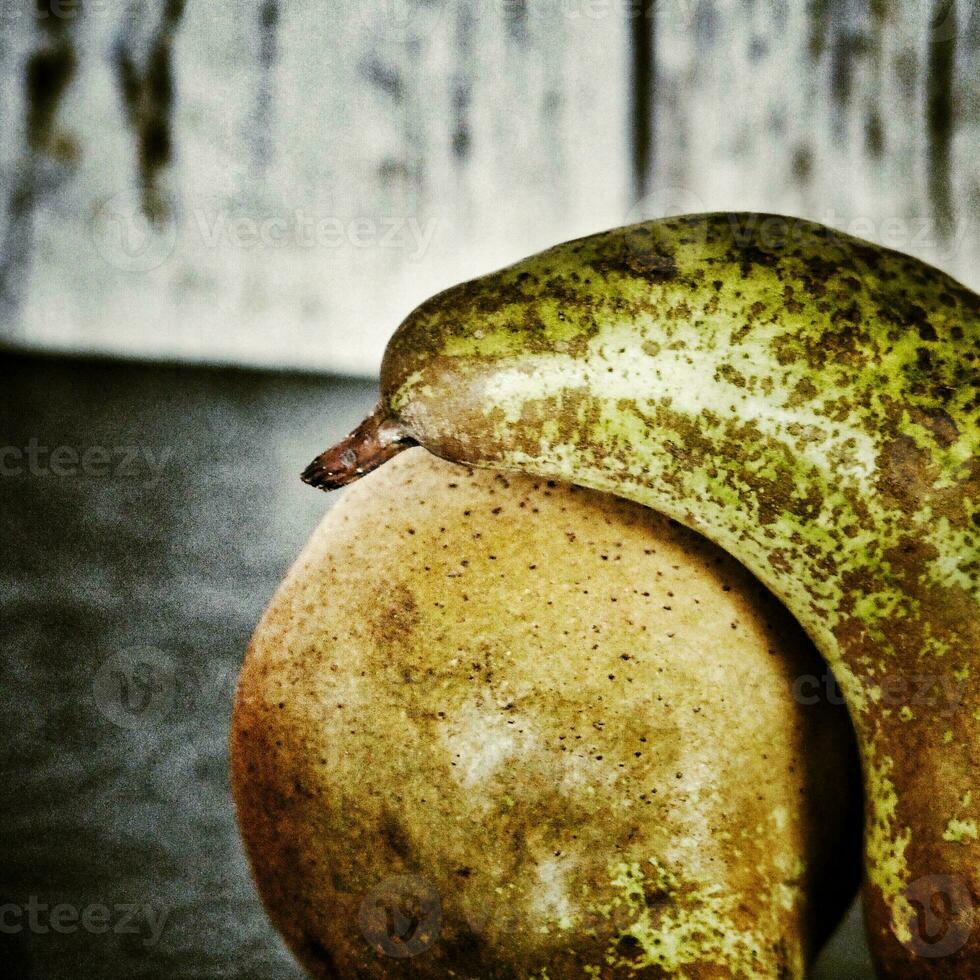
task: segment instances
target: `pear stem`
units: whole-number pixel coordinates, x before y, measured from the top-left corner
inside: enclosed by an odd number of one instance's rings
[[[352,432],[341,441],[318,456],[302,473],[301,479],[311,486],[327,491],[339,488],[354,482],[407,448],[417,444],[400,422],[390,416],[380,403],[372,413]]]

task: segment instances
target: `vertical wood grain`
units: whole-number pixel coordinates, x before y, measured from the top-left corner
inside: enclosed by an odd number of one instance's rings
[[[315,0],[254,0],[216,5],[176,0],[91,1],[60,20],[5,6],[0,60],[0,337],[25,346],[154,356],[312,366],[363,373],[375,371],[385,339],[408,309],[433,292],[555,242],[632,220],[685,210],[752,209],[800,214],[919,255],[980,287],[980,113],[977,5],[962,0],[549,0],[366,0],[327,7]]]

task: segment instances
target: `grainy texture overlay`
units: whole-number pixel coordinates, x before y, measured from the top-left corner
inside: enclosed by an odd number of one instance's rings
[[[976,150],[980,121],[980,16],[973,0],[658,0],[365,0],[327,5],[311,0],[251,0],[221,4],[170,0],[3,0],[0,9],[0,329],[9,338],[32,345],[325,366],[342,371],[373,372],[392,327],[425,296],[559,241],[661,214],[728,209],[777,211],[808,217],[926,258],[977,288],[980,187]]]
[[[5,441],[25,452],[21,461],[5,455],[6,467],[21,470],[3,477],[0,658],[1,780],[0,901],[22,908],[22,931],[0,934],[0,974],[27,980],[247,977],[281,980],[301,977],[260,909],[234,827],[227,767],[227,733],[236,676],[250,635],[274,589],[331,502],[295,477],[311,447],[347,432],[374,401],[374,386],[246,373],[76,364],[6,358],[0,399]],[[865,980],[870,974],[856,913],[825,955],[816,976],[829,980]],[[106,931],[50,929],[50,910],[63,902],[82,912],[100,904],[111,909]],[[106,475],[81,455],[92,446],[106,447],[113,469]],[[25,916],[32,896],[49,908],[37,921],[47,932],[32,931]],[[52,464],[52,451],[61,445],[77,451],[77,459]],[[115,905],[139,905],[139,914],[125,924]],[[141,449],[136,466],[122,466],[122,450]],[[34,468],[26,456],[31,438],[38,441]]]
[[[867,797],[866,852],[873,947],[887,976],[960,977],[980,964],[980,939],[973,927],[978,861],[975,803],[980,712],[974,662],[980,624],[978,480],[980,297],[937,270],[906,256],[797,218],[723,213],[662,219],[566,243],[432,298],[404,321],[385,352],[378,431],[397,430],[445,459],[565,480],[639,501],[698,530],[740,560],[785,603],[814,640],[843,685],[861,746]],[[942,944],[921,923],[921,891],[946,895],[951,925]],[[303,477],[326,487],[346,481],[316,474],[317,461]],[[328,462],[350,441],[353,460],[361,429],[320,459]],[[925,701],[917,684],[925,679],[934,693]]]

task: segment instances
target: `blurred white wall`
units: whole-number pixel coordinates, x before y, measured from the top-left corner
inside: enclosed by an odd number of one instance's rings
[[[386,338],[409,309],[434,291],[564,239],[656,214],[722,209],[768,210],[803,215],[921,256],[980,289],[980,24],[973,0],[660,0],[644,18],[639,0],[362,0],[340,5],[301,0],[187,0],[0,0],[0,339],[17,346],[155,357],[311,367],[354,373],[374,373]]]

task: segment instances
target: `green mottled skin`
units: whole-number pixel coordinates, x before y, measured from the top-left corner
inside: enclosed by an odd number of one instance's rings
[[[886,976],[980,977],[980,917],[961,948],[945,956],[923,955],[936,934],[921,935],[912,898],[922,895],[921,876],[948,875],[980,905],[980,843],[969,831],[978,815],[971,799],[980,767],[980,467],[975,456],[980,428],[980,304],[975,293],[917,260],[796,219],[760,215],[716,214],[671,218],[570,242],[434,297],[412,313],[391,340],[381,372],[384,406],[422,446],[447,459],[559,478],[639,501],[686,523],[733,554],[786,603],[836,670],[858,732],[865,771],[868,923],[876,961]],[[957,908],[960,926],[973,909]]]

